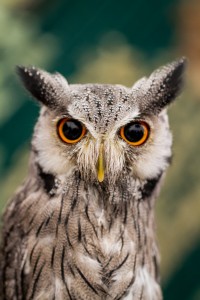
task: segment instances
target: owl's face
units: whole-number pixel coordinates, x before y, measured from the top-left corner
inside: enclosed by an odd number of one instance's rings
[[[65,110],[61,112],[56,110],[52,111],[47,107],[43,107],[35,132],[33,141],[33,145],[38,154],[37,158],[38,162],[46,172],[57,174],[66,174],[78,169],[84,178],[114,181],[120,176],[124,176],[125,173],[131,172],[134,177],[143,179],[155,177],[165,168],[171,155],[171,135],[169,131],[166,111],[162,111],[157,115],[143,113],[140,109],[136,102],[132,104],[132,89],[128,89],[124,87],[118,87],[99,85],[69,86],[69,93]],[[102,163],[102,167],[98,165]]]
[[[143,78],[130,88],[118,85],[92,84],[74,85],[68,85],[66,80],[60,74],[52,75],[40,70],[21,68],[17,69],[26,87],[43,105],[38,122],[36,126],[32,143],[37,162],[45,172],[57,175],[69,175],[75,171],[79,171],[83,180],[106,181],[112,184],[118,179],[123,178],[127,173],[135,179],[150,179],[159,176],[166,168],[170,161],[172,138],[169,130],[166,106],[179,93],[182,80],[184,61],[183,59],[157,70],[148,78]]]

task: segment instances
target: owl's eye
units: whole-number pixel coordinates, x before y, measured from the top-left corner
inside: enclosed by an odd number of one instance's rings
[[[68,118],[64,118],[60,120],[57,125],[57,129],[58,135],[63,142],[71,144],[79,142],[86,132],[86,128],[85,127],[82,123],[77,120]]]
[[[120,132],[120,136],[128,143],[133,146],[139,146],[145,143],[149,136],[150,129],[147,123],[146,123],[142,121],[133,121],[135,122],[131,122],[121,128],[119,134]]]

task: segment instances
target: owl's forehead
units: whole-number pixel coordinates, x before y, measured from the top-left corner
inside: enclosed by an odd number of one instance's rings
[[[108,128],[113,125],[113,123],[120,120],[132,111],[134,115],[134,111],[138,111],[138,106],[137,108],[136,103],[132,97],[130,89],[123,86],[116,85],[96,84],[88,84],[84,85],[70,85],[70,103],[68,109],[69,114],[76,118],[88,121],[92,123],[94,127],[99,129],[104,128]]]

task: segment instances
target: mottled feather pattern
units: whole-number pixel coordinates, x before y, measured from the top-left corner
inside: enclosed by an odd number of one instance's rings
[[[19,276],[13,286],[13,299],[22,299],[17,297],[17,291],[22,288],[20,278],[24,280],[24,288],[27,292],[26,299],[44,299],[46,292],[50,300],[57,296],[55,299],[117,299],[127,294],[127,288],[135,282],[136,269],[140,266],[155,278],[156,274],[155,255],[157,258],[157,248],[154,242],[154,230],[152,220],[153,208],[150,204],[151,200],[142,201],[139,184],[134,194],[138,196],[138,201],[132,201],[132,196],[129,191],[123,191],[123,182],[114,190],[106,190],[106,197],[99,197],[102,193],[102,187],[97,185],[89,188],[75,172],[66,182],[63,178],[58,181],[65,182],[64,192],[60,194],[59,185],[56,192],[50,199],[46,189],[48,177],[43,176],[41,182],[39,177],[41,176],[40,170],[33,170],[37,172],[36,181],[32,183],[32,189],[29,182],[24,183],[29,187],[24,193],[23,204],[18,197],[14,207],[9,208],[5,217],[9,225],[7,234],[12,231],[13,221],[16,217],[13,211],[17,213],[18,223],[22,236],[20,236],[21,242],[25,243],[26,250],[22,253]],[[16,248],[13,244],[10,250],[6,249],[7,255],[17,256]],[[55,283],[60,285],[60,298],[56,294]],[[146,239],[147,232],[142,229],[147,228],[152,238]],[[154,282],[155,292],[160,293],[158,284]],[[119,203],[115,202],[114,194],[120,195]],[[145,286],[138,284],[138,290],[145,290]],[[8,270],[4,275],[4,280],[8,280]],[[42,290],[44,290],[42,296],[39,296]],[[38,189],[38,180],[41,184]],[[68,184],[72,180],[74,184]],[[35,210],[38,206],[41,210]],[[117,275],[120,270],[121,276]],[[112,295],[108,294],[112,291]]]
[[[62,75],[49,73],[32,67],[28,68],[18,67],[18,72],[26,88],[42,105],[40,115],[34,131],[31,147],[31,152],[28,176],[8,205],[3,217],[2,242],[0,256],[0,294],[2,300],[43,300],[48,299],[65,300],[98,300],[102,299],[107,300],[162,300],[160,284],[159,269],[159,254],[155,237],[154,204],[171,157],[172,137],[169,128],[166,107],[180,91],[185,61],[181,59],[159,69],[148,78],[143,78],[130,88],[119,85],[95,84],[77,84],[69,85]],[[150,132],[147,142],[138,147],[133,147],[120,136],[120,128],[131,122],[141,120],[149,125]],[[63,118],[75,119],[85,125],[86,133],[79,142],[72,144],[65,143],[59,138],[57,129],[58,121]],[[100,149],[103,149],[103,168],[105,175],[102,180],[98,180],[98,164]]]

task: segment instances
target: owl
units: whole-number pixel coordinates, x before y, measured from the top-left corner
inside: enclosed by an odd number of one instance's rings
[[[40,114],[33,134],[28,175],[9,203],[3,215],[3,222],[0,261],[0,294],[2,300],[98,300],[102,299],[107,300],[158,300],[162,299],[159,272],[159,253],[155,237],[154,206],[163,177],[171,159],[172,137],[169,128],[167,113],[167,107],[180,93],[183,83],[183,75],[186,63],[184,57],[156,70],[148,77],[142,78],[130,88],[121,85],[99,84],[69,84],[65,78],[58,73],[52,74],[34,67],[17,67],[17,72],[25,87],[41,106]]]

